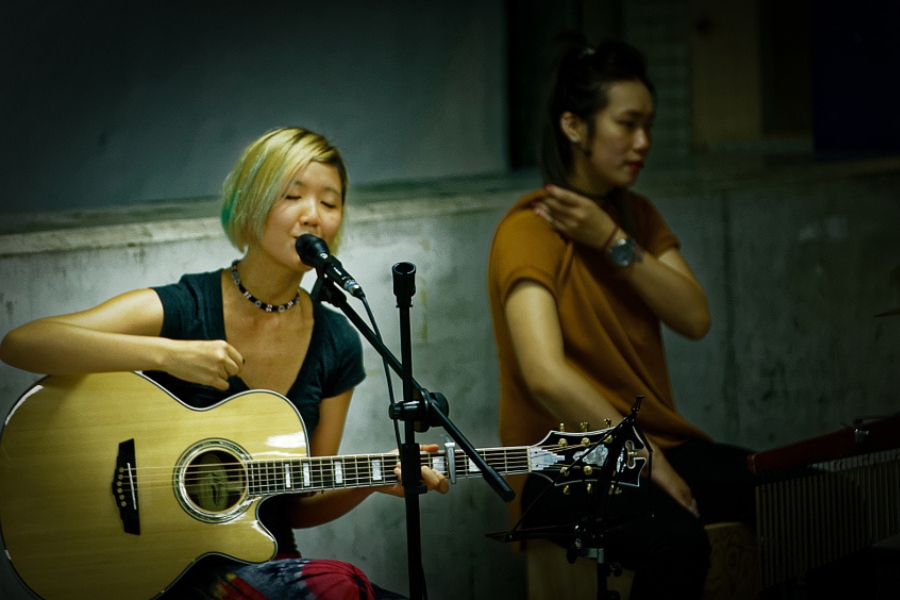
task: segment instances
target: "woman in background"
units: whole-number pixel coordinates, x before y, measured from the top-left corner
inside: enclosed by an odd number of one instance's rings
[[[721,520],[752,520],[752,485],[744,450],[712,443],[707,436],[678,413],[672,393],[661,339],[660,322],[692,340],[704,337],[711,323],[706,294],[679,250],[680,243],[649,200],[630,191],[650,152],[655,105],[642,54],[626,43],[604,42],[593,48],[580,41],[559,59],[552,74],[543,118],[540,160],[545,187],[521,198],[502,219],[492,244],[488,281],[501,376],[500,433],[504,445],[533,445],[561,423],[574,432],[582,421],[599,427],[608,419],[615,426],[630,410],[638,394],[644,397],[636,422],[653,449],[651,478],[613,498],[608,518],[635,517],[629,524],[604,535],[605,559],[636,571],[631,598],[699,598],[704,586],[710,550],[703,523]],[[583,486],[570,485],[571,497],[534,475],[514,485],[521,493],[511,515],[515,524],[525,510],[523,527],[571,527],[585,517],[590,503]]]
[[[310,436],[308,453],[317,456],[337,455],[354,388],[363,380],[362,348],[357,334],[344,317],[314,302],[299,285],[309,267],[300,260],[294,243],[301,234],[315,234],[335,249],[341,231],[347,190],[347,172],[340,154],[324,137],[302,128],[273,129],[247,146],[224,183],[223,225],[232,244],[245,255],[230,266],[208,273],[184,275],[178,283],[127,292],[86,311],[35,320],[10,332],[0,344],[0,358],[14,367],[45,374],[75,374],[140,370],[189,405],[202,409],[249,388],[271,390],[284,395],[298,408]],[[246,566],[224,561],[191,570],[166,596],[177,598],[400,598],[373,585],[360,570],[346,562],[300,559],[292,529],[316,526],[344,515],[376,490],[402,497],[400,484],[378,488],[342,489],[303,495],[281,495],[262,502],[258,518],[277,540],[277,558],[267,563]],[[446,494],[448,483],[441,473],[422,467],[423,484]]]

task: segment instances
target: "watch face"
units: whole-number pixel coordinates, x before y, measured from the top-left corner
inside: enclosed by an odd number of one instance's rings
[[[618,266],[623,267],[630,265],[633,259],[634,253],[634,242],[632,238],[627,238],[620,241],[610,248],[610,257],[614,264]]]

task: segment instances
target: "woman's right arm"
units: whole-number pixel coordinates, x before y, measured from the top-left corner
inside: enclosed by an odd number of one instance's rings
[[[163,320],[163,307],[158,295],[149,288],[125,293],[85,311],[35,320],[10,331],[0,344],[0,359],[17,368],[43,374],[73,374],[120,371],[161,370],[181,379],[227,390],[229,377],[238,373],[244,361],[235,349],[222,340],[202,341],[175,340],[159,337]]]
[[[524,280],[515,285],[509,294],[505,306],[505,312],[514,351],[527,386],[531,392],[559,422],[574,425],[585,421],[596,426],[609,418],[614,426],[624,418],[605,397],[565,360],[563,340],[555,299],[549,290],[537,282]],[[672,468],[661,451],[654,447],[652,480],[685,507],[696,515],[696,508],[691,491],[682,478]]]
[[[614,424],[618,423],[623,417],[602,394],[601,394],[565,360],[563,340],[555,299],[549,290],[535,281],[523,280],[512,287],[505,304],[505,313],[513,347],[521,372],[530,391],[560,423],[576,425],[582,422],[588,422],[596,426],[608,419]]]

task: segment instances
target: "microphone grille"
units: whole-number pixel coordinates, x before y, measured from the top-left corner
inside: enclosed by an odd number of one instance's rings
[[[327,243],[319,237],[312,234],[303,234],[297,238],[295,245],[297,251],[302,261],[309,266],[317,267],[321,261],[321,255],[328,256],[330,253]]]

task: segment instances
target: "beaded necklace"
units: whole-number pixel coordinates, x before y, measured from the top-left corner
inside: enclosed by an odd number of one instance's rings
[[[243,296],[251,302],[257,307],[266,312],[283,312],[290,308],[299,302],[300,296],[299,288],[296,296],[289,302],[276,306],[262,301],[253,296],[243,285],[238,274],[237,266],[240,260],[236,260],[232,263],[231,270],[231,274],[234,282]]]

